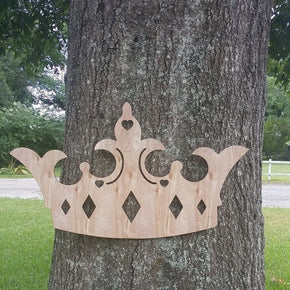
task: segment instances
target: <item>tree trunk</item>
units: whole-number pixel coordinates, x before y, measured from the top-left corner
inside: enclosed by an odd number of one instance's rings
[[[261,149],[265,103],[266,63],[271,0],[207,1],[162,1],[72,0],[70,6],[68,70],[66,79],[67,101],[65,152],[68,156],[65,162],[62,181],[67,184],[75,183],[80,177],[79,164],[86,160],[93,168],[91,172],[97,176],[106,175],[115,167],[111,156],[94,153],[94,145],[100,140],[114,137],[114,124],[121,115],[121,107],[126,101],[131,104],[135,118],[140,122],[143,138],[154,138],[162,142],[168,150],[165,156],[154,154],[147,162],[148,170],[157,175],[166,175],[172,160],[180,160],[184,166],[184,176],[192,180],[202,177],[207,168],[202,160],[189,158],[196,148],[206,146],[218,152],[231,145],[241,145],[251,149],[232,170],[223,186],[221,194],[222,205],[218,210],[218,227],[204,231],[168,238],[143,240],[109,239],[84,236],[56,230],[51,272],[49,285],[51,289],[264,289],[264,263],[263,259],[264,241],[261,190]]]

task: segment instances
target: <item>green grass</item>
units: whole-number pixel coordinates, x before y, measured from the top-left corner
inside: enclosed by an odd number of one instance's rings
[[[0,198],[0,289],[47,289],[47,284],[49,275],[52,252],[54,230],[51,223],[50,211],[45,208],[42,200],[30,200],[10,199]]]
[[[281,183],[290,183],[290,176],[271,176],[271,180],[269,181],[268,180],[268,176],[266,175],[264,175],[264,173],[268,173],[268,164],[263,164],[263,182],[267,182],[276,183],[274,182]],[[274,173],[285,173],[290,174],[290,164],[272,164],[271,172]]]
[[[263,212],[265,219],[265,235],[266,239],[265,256],[266,284],[266,289],[290,289],[290,209],[283,208],[263,208]]]
[[[14,174],[0,174],[0,179],[12,179],[17,178],[15,179],[22,178],[32,178],[34,177],[30,174],[20,174],[22,175]]]
[[[47,285],[49,274],[53,243],[53,239],[54,231],[51,222],[50,211],[44,207],[43,201],[39,200],[25,200],[0,198],[0,289],[47,289]],[[272,208],[264,208],[266,245],[265,250],[266,286],[266,290],[275,289],[290,289],[290,209]]]
[[[32,174],[28,173],[30,174],[0,174],[0,178],[14,178],[12,179],[17,178],[33,178]],[[56,167],[55,170],[55,175],[56,177],[60,177],[61,171],[61,167]]]

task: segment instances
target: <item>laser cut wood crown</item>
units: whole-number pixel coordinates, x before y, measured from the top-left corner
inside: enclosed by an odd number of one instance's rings
[[[84,162],[79,165],[83,175],[79,182],[73,185],[63,185],[54,177],[54,167],[59,160],[67,157],[62,151],[56,150],[49,151],[41,158],[32,150],[25,148],[14,149],[11,154],[25,165],[36,179],[44,196],[46,207],[51,209],[53,223],[55,228],[80,234],[111,238],[130,238],[137,239],[166,237],[190,233],[211,228],[217,226],[217,207],[221,205],[220,192],[226,177],[233,166],[249,150],[241,146],[230,146],[217,155],[212,149],[205,147],[199,148],[192,153],[205,159],[208,165],[208,173],[200,182],[190,182],[181,175],[182,164],[178,161],[173,161],[169,174],[163,177],[152,176],[145,168],[145,160],[149,153],[155,150],[164,150],[163,144],[154,139],[141,140],[141,129],[137,120],[133,117],[130,104],[125,103],[123,107],[123,113],[115,126],[115,132],[116,140],[106,139],[99,142],[95,145],[95,150],[106,150],[112,153],[116,161],[116,166],[112,174],[104,178],[96,177],[89,172],[90,167],[88,163]]]

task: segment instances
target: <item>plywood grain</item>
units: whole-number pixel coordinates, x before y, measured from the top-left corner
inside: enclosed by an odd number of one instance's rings
[[[133,117],[130,104],[124,103],[122,115],[115,125],[115,132],[116,140],[106,139],[99,142],[95,145],[95,150],[106,150],[112,153],[116,161],[115,170],[108,176],[103,178],[94,176],[89,171],[90,167],[89,163],[81,163],[82,179],[74,185],[63,185],[54,177],[54,167],[58,161],[67,157],[63,152],[56,150],[50,151],[41,158],[32,150],[25,148],[14,149],[11,154],[25,165],[32,173],[40,186],[45,199],[45,205],[51,209],[53,223],[55,228],[80,234],[111,238],[128,238],[139,239],[165,237],[190,233],[211,228],[217,226],[217,208],[221,205],[220,192],[226,177],[233,166],[249,150],[241,146],[230,146],[218,154],[211,149],[206,147],[199,148],[192,153],[204,158],[208,165],[208,173],[200,182],[191,182],[183,178],[181,173],[182,165],[179,161],[173,161],[169,175],[161,177],[152,176],[146,169],[145,164],[146,157],[154,150],[164,150],[164,146],[158,141],[154,139],[141,140],[141,130],[138,121]]]

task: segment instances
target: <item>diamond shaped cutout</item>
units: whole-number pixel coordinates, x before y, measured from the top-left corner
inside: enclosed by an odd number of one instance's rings
[[[198,205],[197,206],[198,209],[201,215],[203,214],[206,209],[206,206],[203,200],[201,199]]]
[[[61,206],[62,209],[65,215],[67,214],[70,208],[70,205],[66,199],[65,199]]]
[[[183,209],[183,205],[182,204],[177,196],[176,194],[169,206],[170,209],[175,218],[176,219],[179,215],[182,209]]]
[[[124,202],[122,206],[122,207],[124,211],[131,223],[132,223],[134,219],[141,207],[133,192],[131,190],[128,196]]]
[[[82,207],[87,217],[90,218],[92,214],[96,207],[91,197],[90,196],[89,194],[85,201]]]

